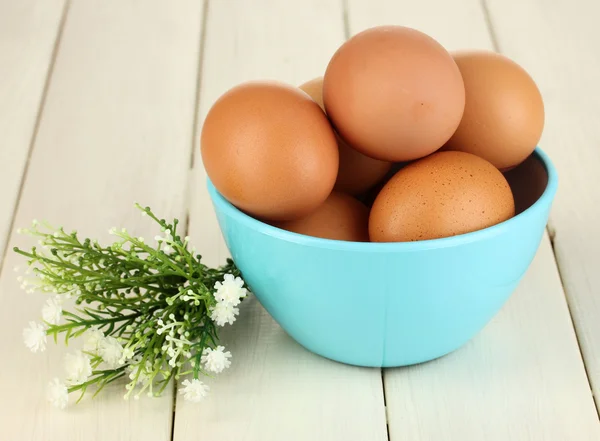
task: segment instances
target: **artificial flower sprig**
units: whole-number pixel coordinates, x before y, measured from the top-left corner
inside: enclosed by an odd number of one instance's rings
[[[159,397],[171,381],[183,379],[179,390],[186,400],[197,402],[207,395],[209,388],[199,377],[221,372],[230,365],[231,353],[218,343],[217,327],[233,324],[239,312],[238,304],[249,294],[237,268],[230,258],[223,267],[211,268],[201,263],[201,255],[189,246],[190,238],[178,235],[178,219],[170,223],[156,217],[149,207],[144,208],[136,204],[142,214],[154,220],[158,225],[162,234],[150,241],[130,235],[126,229],[111,228],[110,233],[118,239],[106,247],[91,239],[80,240],[76,231],[69,233],[45,223],[34,221],[32,226],[18,232],[37,237],[39,245],[28,252],[18,248],[13,250],[27,259],[27,271],[19,278],[26,292],[42,292],[50,296],[42,310],[41,321],[31,321],[23,333],[25,345],[33,352],[44,352],[50,335],[57,344],[61,333],[64,337],[67,346],[75,339],[82,342],[79,348],[65,356],[65,380],[54,379],[48,384],[47,399],[61,409],[67,405],[70,393],[80,391],[79,401],[91,387],[98,393],[108,384],[123,377],[127,378],[125,398],[132,396],[137,399],[143,393]]]

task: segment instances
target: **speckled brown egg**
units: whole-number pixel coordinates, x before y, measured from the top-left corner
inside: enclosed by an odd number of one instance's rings
[[[249,214],[265,220],[290,220],[302,217],[314,210],[328,197],[335,183],[339,164],[339,156],[336,137],[324,112],[307,94],[297,88],[283,83],[259,81],[241,84],[231,89],[220,97],[211,108],[204,122],[201,135],[201,149],[203,164],[210,179],[218,191],[234,205]]]
[[[334,189],[353,195],[358,195],[367,191],[379,183],[390,169],[393,163],[387,161],[383,161],[366,156],[350,146],[336,133],[339,150],[339,168]],[[299,88],[303,90],[324,109],[322,94],[323,77],[319,77],[302,84]]]
[[[343,44],[333,55],[324,74],[323,91],[324,106],[328,115],[339,134],[349,145],[370,157],[393,162],[404,162],[425,156],[440,148],[451,136],[460,122],[464,108],[465,94],[462,78],[459,70],[451,55],[433,38],[414,29],[400,26],[379,26],[358,33]]]
[[[414,241],[447,237],[479,230],[502,222],[514,216],[515,206],[512,193],[507,181],[499,170],[487,161],[473,154],[449,151],[436,153],[405,166],[390,179],[378,195],[371,209],[369,223],[369,231],[371,242],[397,242]]]
[[[453,135],[443,149],[462,151],[475,154],[489,161],[501,170],[506,170],[521,163],[532,153],[540,139],[543,131],[545,115],[542,97],[536,84],[528,73],[519,65],[503,55],[486,51],[467,51],[454,53],[454,58],[461,72],[465,86],[466,98],[465,110],[461,122]]]
[[[368,227],[369,210],[366,206],[353,197],[341,192],[333,191],[324,203],[306,217],[292,221],[273,223],[273,225],[286,230],[301,234],[328,239],[359,242],[365,242],[369,240]]]

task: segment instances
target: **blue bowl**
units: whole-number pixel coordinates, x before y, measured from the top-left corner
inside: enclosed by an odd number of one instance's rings
[[[538,148],[526,162],[507,174],[507,179],[518,186],[513,189],[518,210],[516,216],[500,224],[471,233],[440,239],[399,243],[360,243],[322,239],[289,232],[269,225],[244,214],[221,196],[209,180],[208,188],[227,247],[250,288],[267,311],[294,340],[307,349],[326,358],[353,365],[376,367],[390,367],[416,364],[437,358],[458,349],[477,334],[501,308],[518,285],[535,255],[543,235],[557,187],[556,171],[546,154]]]

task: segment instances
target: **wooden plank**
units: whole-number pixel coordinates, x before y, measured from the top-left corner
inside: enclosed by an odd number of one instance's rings
[[[221,334],[222,342],[233,354],[231,369],[208,381],[212,392],[204,403],[190,404],[178,398],[174,435],[174,441],[224,440],[268,441],[321,440],[387,440],[380,369],[362,369],[338,364],[309,353],[289,338],[264,310],[254,297],[243,304],[239,320],[231,327],[226,327]],[[230,1],[210,2],[201,83],[199,125],[220,94],[236,84],[250,79],[269,78],[299,84],[322,74],[330,57],[344,38],[341,4],[335,0],[323,0],[275,2],[264,0],[250,2]],[[220,234],[206,189],[204,168],[197,153],[191,193],[190,235],[211,264],[219,264],[228,254]]]
[[[390,439],[439,440],[529,440],[527,441],[600,440],[600,428],[564,298],[549,242],[546,236],[528,273],[508,303],[479,336],[455,353],[429,363],[404,369],[392,369],[385,372],[385,387],[390,423]]]
[[[540,87],[545,100],[546,126],[541,142],[556,164],[560,179],[559,189],[549,224],[555,233],[554,249],[587,369],[596,399],[596,405],[600,409],[600,275],[600,265],[600,195],[598,191],[600,159],[600,127],[597,120],[600,109],[600,89],[597,82],[600,77],[600,56],[598,50],[600,35],[597,19],[600,15],[600,2],[587,1],[576,5],[566,0],[559,0],[548,3],[541,0],[526,0],[519,2],[491,1],[489,5],[493,27],[501,50],[516,61],[526,66]]]
[[[449,50],[454,50],[462,48],[477,48],[486,49],[491,47],[492,42],[487,29],[484,12],[477,0],[463,0],[459,2],[447,2],[439,0],[429,0],[414,2],[406,0],[380,0],[367,2],[359,0],[347,0],[348,6],[348,25],[351,36],[365,29],[376,26],[390,24],[412,27],[426,33],[437,40]]]
[[[18,2],[4,1],[0,3],[0,129],[3,138],[0,144],[0,230],[0,268],[3,260],[3,253],[19,192],[23,172],[27,159],[47,78],[49,73],[54,49],[61,23],[64,7],[64,0],[24,0]]]
[[[600,428],[560,282],[549,242],[545,236],[535,260],[517,291],[498,316],[466,347],[442,359],[422,365],[403,369],[389,369],[383,372],[391,440],[417,439],[422,440],[532,440],[599,439]],[[485,25],[485,15],[478,1],[448,2],[432,0],[417,3],[384,1],[366,3],[349,0],[349,20],[351,33],[377,24],[393,22],[417,28],[431,34],[450,50],[465,48],[492,49],[492,41]],[[521,11],[523,28],[533,33],[529,20],[532,11]],[[516,46],[526,47],[529,40],[524,33]],[[514,26],[506,13],[506,28]]]
[[[79,231],[83,235],[107,239],[107,228],[125,226],[131,231],[151,237],[158,232],[133,206],[134,201],[149,205],[164,217],[183,216],[193,125],[202,3],[194,0],[183,0],[169,5],[161,0],[90,0],[72,3],[67,20],[16,221],[16,226],[28,226],[33,218],[45,219]],[[45,387],[53,376],[63,377],[63,346],[52,345],[42,354],[32,354],[22,345],[21,330],[29,320],[38,319],[45,297],[21,293],[11,267],[23,261],[10,252],[0,281],[2,352],[8,356],[0,380],[0,410],[3,439],[56,441],[70,439],[104,440],[133,439],[165,441],[171,438],[173,400],[170,393],[160,399],[123,400],[124,383],[112,384],[93,400],[89,397],[66,412],[55,409],[45,402]],[[12,236],[11,245],[31,244],[26,238]]]
[[[210,395],[204,403],[194,404],[178,399],[175,425],[174,440],[234,440],[243,439],[249,441],[302,440],[367,440],[382,441],[387,439],[380,370],[342,365],[310,353],[293,341],[272,319],[253,296],[240,307],[240,315],[234,326],[225,328],[221,335],[222,342],[233,355],[231,368],[207,382],[211,386]]]

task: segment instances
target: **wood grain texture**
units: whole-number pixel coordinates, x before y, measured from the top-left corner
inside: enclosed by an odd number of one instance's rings
[[[88,0],[73,2],[70,8],[18,212],[16,226],[28,226],[33,218],[45,219],[69,229],[76,228],[82,235],[107,239],[109,227],[126,225],[131,232],[152,237],[159,231],[132,206],[135,201],[152,206],[155,211],[166,217],[183,216],[192,133],[202,4],[194,0],[188,0],[167,4],[160,0]],[[45,402],[45,387],[53,376],[63,377],[64,347],[50,343],[46,353],[32,355],[23,345],[21,331],[29,320],[40,320],[40,309],[45,300],[44,295],[26,295],[19,290],[12,266],[25,263],[11,252],[7,258],[0,282],[0,332],[2,336],[3,370],[0,376],[0,426],[3,440],[142,440],[170,441],[173,399],[170,393],[160,399],[123,400],[124,383],[111,385],[93,400],[89,397],[67,411],[56,410]],[[12,235],[11,245],[30,246],[30,240]]]
[[[221,341],[233,355],[231,368],[208,382],[211,388],[209,396],[204,403],[190,404],[178,398],[174,437],[174,441],[193,440],[247,441],[362,440],[383,441],[387,439],[380,370],[355,367],[339,364],[310,353],[292,340],[273,320],[255,298],[251,296],[240,308],[240,316],[233,326],[225,328],[221,333]]]
[[[0,135],[0,266],[4,256],[2,254],[18,196],[23,172],[27,159],[44,90],[52,59],[53,52],[59,31],[64,8],[64,0],[25,0],[17,2],[7,1],[0,1]]]
[[[404,369],[390,369],[383,372],[391,440],[507,440],[591,440],[600,438],[600,427],[554,260],[549,241],[545,236],[536,258],[522,283],[498,316],[468,345],[455,353],[434,362]],[[493,43],[486,27],[484,11],[479,1],[447,2],[436,0],[420,2],[377,1],[367,4],[359,0],[349,0],[349,21],[351,34],[376,24],[393,23],[414,27],[430,34],[450,50],[469,48],[491,49]],[[524,31],[535,33],[530,21],[532,11],[521,11],[515,6],[511,12],[521,16]],[[506,12],[506,26],[512,26],[512,19]],[[526,46],[524,36],[514,46]]]
[[[451,2],[440,0],[411,1],[405,0],[378,0],[374,1],[348,0],[348,23],[350,35],[354,35],[359,32],[371,27],[389,24],[407,26],[424,32],[434,38],[450,51],[465,48],[473,48],[488,49],[493,43],[488,33],[484,13],[478,0],[464,0]]]
[[[588,1],[578,3],[577,8],[571,1],[559,0],[548,3],[541,0],[526,0],[519,2],[489,0],[488,4],[492,23],[501,51],[526,68],[538,84],[545,101],[546,123],[540,145],[550,156],[557,167],[560,183],[549,225],[555,233],[554,249],[597,404],[600,409],[600,270],[600,194],[598,190],[600,162],[600,126],[597,121],[600,111],[600,29],[598,22],[600,3]]]
[[[413,367],[386,370],[384,379],[390,426],[390,439],[467,441],[474,440],[516,440],[539,441],[600,440],[600,427],[571,324],[549,242],[546,236],[523,282],[502,310],[480,334],[464,347],[454,353],[429,363]]]
[[[174,441],[226,441],[365,440],[382,441],[387,439],[380,369],[362,369],[338,364],[310,353],[291,340],[265,311],[255,298],[251,298],[242,305],[240,317],[234,326],[224,328],[221,334],[223,344],[233,353],[231,369],[209,381],[211,393],[205,402],[191,405],[178,397],[174,436]],[[341,2],[330,0],[294,1],[278,2],[262,0],[251,1],[211,1],[208,13],[200,97],[199,128],[213,102],[229,88],[244,81],[256,79],[273,79],[297,85],[322,74],[330,57],[344,38]],[[228,254],[219,231],[206,188],[206,176],[198,153],[192,179],[190,229],[192,240],[212,265],[222,263]]]

